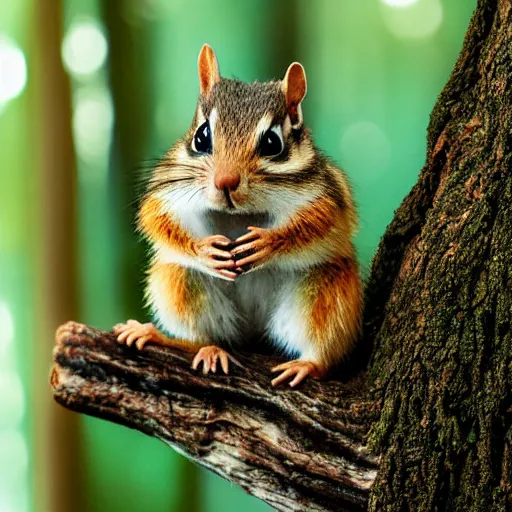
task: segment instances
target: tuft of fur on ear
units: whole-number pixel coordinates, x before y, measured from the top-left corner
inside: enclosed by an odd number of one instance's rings
[[[200,91],[201,95],[208,96],[210,93],[214,85],[220,81],[220,74],[217,59],[214,50],[209,45],[204,44],[198,56],[198,70],[200,85]]]
[[[282,83],[282,89],[286,99],[286,107],[293,128],[299,128],[302,124],[302,116],[301,103],[305,96],[307,91],[307,84],[305,70],[303,66],[298,62],[293,62],[288,68]]]

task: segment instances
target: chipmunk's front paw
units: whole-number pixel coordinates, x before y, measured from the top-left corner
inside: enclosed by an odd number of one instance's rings
[[[253,270],[262,265],[274,254],[278,247],[278,242],[272,234],[271,230],[252,226],[248,227],[249,232],[235,240],[235,247],[231,250],[231,254],[233,255],[238,266],[243,268],[248,265],[248,271]]]
[[[135,320],[129,320],[125,323],[118,324],[112,329],[117,336],[118,343],[130,346],[135,345],[137,349],[142,350],[147,342],[152,342],[162,344],[162,335],[152,323],[146,323],[142,324]]]
[[[217,367],[217,362],[220,361],[220,364],[225,374],[228,374],[229,368],[229,360],[236,362],[230,354],[222,349],[214,345],[202,347],[195,356],[191,365],[192,369],[196,370],[201,362],[203,363],[203,374],[208,374],[210,370],[214,373],[216,373]]]
[[[325,375],[326,371],[316,363],[309,361],[294,360],[279,365],[271,369],[272,372],[276,372],[281,371],[282,373],[277,377],[272,380],[272,386],[276,386],[288,379],[294,377],[289,384],[290,387],[294,387],[301,382],[308,376],[314,379],[320,379]]]
[[[202,263],[211,271],[223,278],[232,281],[240,274],[238,267],[228,249],[232,244],[231,240],[224,236],[220,235],[213,235],[195,242],[194,249]]]

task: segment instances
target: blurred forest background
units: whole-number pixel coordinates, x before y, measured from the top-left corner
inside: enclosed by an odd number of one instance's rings
[[[147,318],[141,300],[144,254],[132,230],[136,171],[144,162],[160,156],[185,130],[192,119],[198,90],[196,63],[201,44],[208,42],[216,50],[223,75],[251,81],[282,77],[289,63],[297,59],[305,65],[310,85],[303,111],[319,145],[345,168],[351,180],[360,209],[361,223],[357,244],[362,264],[367,268],[380,237],[398,204],[413,184],[424,161],[426,129],[432,107],[455,62],[476,0],[50,0],[3,0],[0,9],[0,512],[148,512],[268,511],[268,507],[219,478],[194,466],[159,442],[122,427],[70,413],[53,404],[47,381],[55,327],[70,318],[106,329],[128,317]]]

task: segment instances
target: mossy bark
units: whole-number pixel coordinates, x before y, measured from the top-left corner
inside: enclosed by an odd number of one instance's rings
[[[382,407],[381,419],[371,431],[372,445],[383,453],[370,502],[370,511],[476,511],[509,510],[512,505],[511,481],[512,395],[510,382],[512,365],[512,9],[511,0],[480,0],[470,25],[459,60],[432,113],[429,129],[427,160],[416,185],[400,206],[377,251],[367,289],[366,314],[366,338],[374,342],[369,376]]]

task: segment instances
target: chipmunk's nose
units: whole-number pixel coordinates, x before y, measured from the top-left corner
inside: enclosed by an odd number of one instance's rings
[[[236,173],[220,173],[215,176],[214,181],[216,188],[223,191],[225,190],[230,191],[235,191],[238,187],[240,183],[240,175]]]

